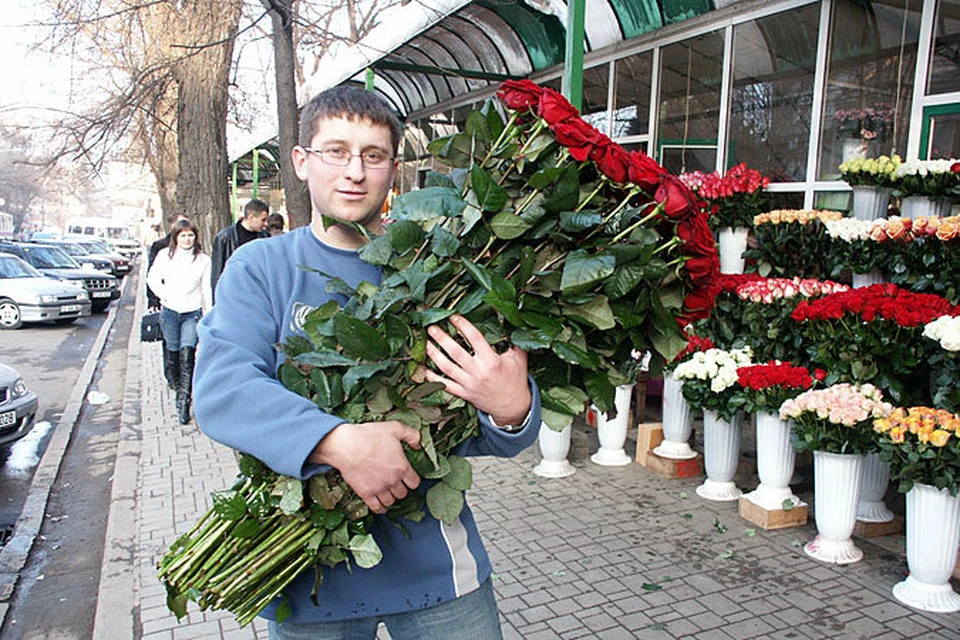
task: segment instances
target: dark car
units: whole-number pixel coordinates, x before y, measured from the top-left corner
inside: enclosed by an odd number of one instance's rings
[[[32,243],[18,243],[0,240],[0,252],[10,253],[23,259],[48,277],[63,280],[78,282],[85,288],[91,300],[93,312],[103,312],[109,305],[110,301],[120,298],[119,280],[115,277],[99,271],[82,268],[75,260],[58,248],[52,245]]]
[[[27,386],[17,371],[6,365],[0,364],[0,446],[5,446],[25,436],[33,428],[35,416],[38,408],[38,400],[36,396]]]
[[[131,263],[129,259],[119,254],[92,241],[76,240],[69,238],[63,238],[52,241],[44,241],[44,244],[50,244],[62,249],[82,265],[89,261],[95,262],[98,266],[94,266],[95,269],[108,272],[121,279],[131,271]]]
[[[83,267],[115,275],[113,262],[109,259],[104,257],[93,255],[90,251],[76,243],[68,242],[57,240],[47,240],[42,243],[47,244],[59,248],[70,256]]]

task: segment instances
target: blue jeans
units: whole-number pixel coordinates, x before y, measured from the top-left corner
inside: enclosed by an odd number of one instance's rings
[[[160,314],[160,324],[166,348],[172,351],[178,351],[184,347],[196,347],[198,340],[197,325],[203,313],[200,309],[184,313],[174,311],[165,307],[161,307]]]
[[[269,622],[269,640],[375,640],[378,623],[383,622],[393,640],[502,640],[496,601],[491,583],[488,579],[477,590],[455,599],[429,608],[395,614],[329,622],[296,624]]]

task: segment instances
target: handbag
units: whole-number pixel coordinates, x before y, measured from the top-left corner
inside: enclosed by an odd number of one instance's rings
[[[160,325],[160,312],[152,312],[143,315],[141,319],[140,336],[141,342],[154,342],[162,340]]]

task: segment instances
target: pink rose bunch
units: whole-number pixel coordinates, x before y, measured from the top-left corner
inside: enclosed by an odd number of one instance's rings
[[[874,451],[877,447],[873,433],[873,420],[889,416],[893,409],[891,404],[883,400],[883,396],[879,389],[871,384],[838,383],[823,389],[813,389],[787,400],[780,406],[779,413],[781,419],[791,421],[798,451],[813,450],[844,454],[860,454]]]

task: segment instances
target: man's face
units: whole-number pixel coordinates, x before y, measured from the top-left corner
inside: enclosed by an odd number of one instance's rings
[[[324,151],[338,149],[351,155],[346,166],[335,166],[327,162],[329,157],[295,146],[293,153],[294,167],[299,178],[306,181],[311,196],[314,229],[320,231],[320,216],[358,223],[370,229],[379,226],[382,206],[394,181],[397,161],[392,160],[383,168],[364,168],[359,154],[377,151],[393,157],[390,130],[386,125],[375,125],[364,119],[352,120],[338,117],[319,120],[309,148]]]
[[[244,225],[250,232],[261,232],[266,228],[267,220],[269,213],[268,211],[255,212],[253,215],[245,216]]]

